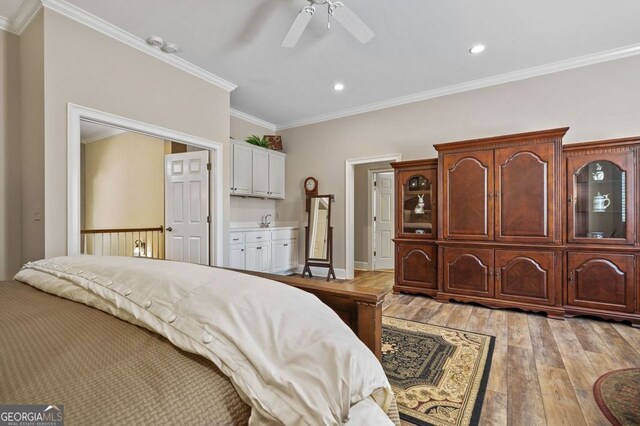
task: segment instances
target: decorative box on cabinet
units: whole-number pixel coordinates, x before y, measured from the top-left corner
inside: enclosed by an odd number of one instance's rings
[[[395,265],[395,277],[394,292],[400,292],[419,293],[433,296],[437,295],[437,248],[435,244],[435,239],[437,235],[437,213],[436,209],[437,191],[437,159],[423,160],[391,163],[395,172],[396,192],[396,225],[394,242],[396,246]]]
[[[434,145],[439,154],[439,187],[438,214],[441,219],[438,233],[439,261],[439,285],[438,300],[472,301],[494,307],[514,307],[526,310],[547,312],[551,317],[563,316],[561,279],[562,275],[561,177],[562,139],[568,128],[557,129]]]
[[[241,141],[231,140],[232,171],[231,175],[232,179],[231,195],[258,197],[262,198],[285,199],[285,180],[286,154],[255,146]]]
[[[639,187],[637,158],[640,152],[640,137],[566,145],[564,149],[566,176],[567,253],[566,257],[567,271],[565,279],[566,290],[564,302],[567,316],[588,315],[621,321],[630,321],[636,326],[640,326],[640,279],[637,268],[640,257],[640,244],[637,227],[639,222],[637,204]]]

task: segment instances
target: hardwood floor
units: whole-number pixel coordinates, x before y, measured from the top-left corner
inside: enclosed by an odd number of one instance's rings
[[[509,310],[494,310],[474,305],[455,303],[442,304],[428,297],[388,294],[383,307],[385,315],[492,335],[496,337],[490,375],[480,421],[481,425],[610,425],[594,401],[592,389],[597,378],[608,371],[640,366],[640,330],[624,324],[581,318],[554,320],[541,315]],[[357,272],[352,284],[392,289],[393,274],[381,272]]]

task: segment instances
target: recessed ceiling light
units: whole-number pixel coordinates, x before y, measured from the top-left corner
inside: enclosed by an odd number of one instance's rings
[[[340,91],[344,90],[344,85],[345,84],[337,82],[339,83],[335,83],[333,87],[335,91]]]
[[[473,54],[478,54],[484,51],[486,47],[484,46],[486,45],[479,44],[474,46],[468,51]]]

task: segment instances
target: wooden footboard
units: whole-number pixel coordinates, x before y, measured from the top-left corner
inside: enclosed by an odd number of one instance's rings
[[[340,317],[373,352],[381,360],[382,314],[382,303],[388,291],[372,288],[364,288],[342,283],[331,283],[310,279],[303,279],[298,277],[246,271],[237,271],[284,283],[316,295],[322,301],[337,313]]]

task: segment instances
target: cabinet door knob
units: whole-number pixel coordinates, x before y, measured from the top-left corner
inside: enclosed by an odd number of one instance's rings
[[[173,228],[171,227],[167,227],[166,230],[168,232],[172,232],[173,230]]]
[[[290,244],[284,244],[284,247],[286,247]]]
[[[257,250],[261,250],[263,248],[261,247],[257,247]]]

